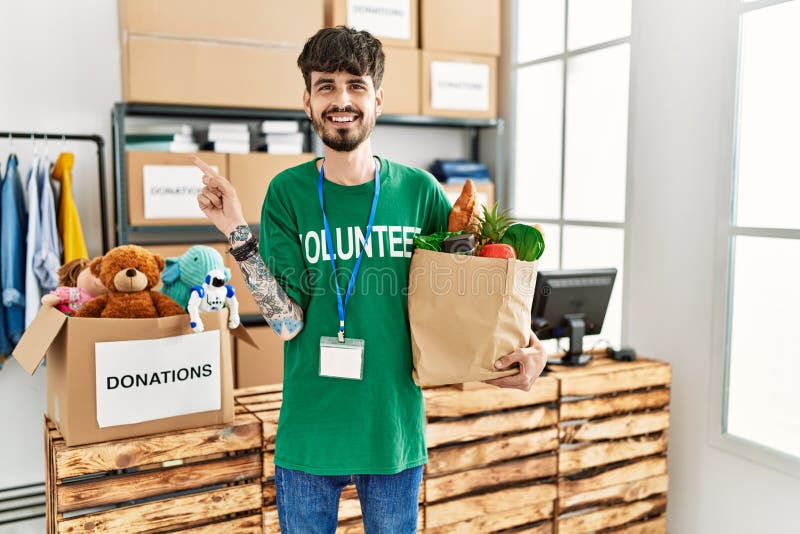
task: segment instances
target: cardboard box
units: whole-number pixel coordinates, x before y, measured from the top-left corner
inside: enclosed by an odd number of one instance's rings
[[[156,34],[165,36],[200,39],[291,45],[300,46],[322,26],[324,18],[324,0],[295,0],[288,2],[281,0],[238,0],[232,4],[213,0],[120,0],[118,4],[121,33],[138,34]]]
[[[419,49],[393,47],[383,47],[386,58],[385,68],[382,83],[385,95],[383,113],[402,115],[409,114],[416,115],[420,114],[420,64],[421,58]]]
[[[477,195],[477,204],[480,206],[486,206],[487,208],[491,208],[495,201],[494,194],[494,184],[491,182],[474,182]],[[461,193],[463,185],[457,184],[441,184],[452,205],[457,199]]]
[[[47,354],[47,416],[57,424],[69,446],[231,422],[233,418],[233,385],[231,347],[226,310],[203,314],[206,332],[195,335],[190,328],[187,315],[152,319],[69,318],[52,307],[42,307],[12,354],[30,375]],[[252,341],[245,329],[240,327],[234,332],[239,337]],[[215,408],[193,411],[198,406],[208,407],[216,404]],[[208,394],[210,398],[200,398],[198,394]],[[218,341],[218,346],[208,342],[213,339]],[[125,342],[109,345],[105,342]]]
[[[473,56],[423,50],[421,54],[422,60],[422,114],[442,117],[465,118],[497,118],[497,58],[488,56]]]
[[[131,226],[162,225],[206,225],[210,224],[197,205],[196,197],[203,186],[201,179],[203,173],[188,161],[188,154],[152,151],[127,151],[128,219]],[[216,166],[222,176],[228,176],[227,158],[225,154],[210,152],[200,152],[196,155],[212,166]],[[148,184],[145,184],[145,166],[168,166],[176,166],[174,173],[169,168],[157,176],[150,171],[160,170],[156,168],[148,169]],[[172,216],[147,217],[153,213]],[[196,214],[196,216],[176,217],[178,213],[186,215]],[[149,186],[146,191],[145,185]]]
[[[325,19],[327,27],[342,25],[354,27],[359,30],[366,30],[376,37],[386,46],[418,48],[418,0],[325,0]]]
[[[236,346],[236,387],[240,388],[271,384],[283,383],[284,359],[284,342],[269,326],[253,327],[249,331],[259,348],[237,341]]]
[[[305,153],[298,155],[283,155],[263,153],[250,153],[248,154],[229,154],[228,159],[228,172],[227,176],[236,190],[241,203],[245,220],[250,224],[260,224],[263,203],[269,183],[277,174],[286,169],[307,162],[316,156],[312,153]]]
[[[301,110],[304,83],[296,63],[301,47],[271,47],[260,45],[164,38],[160,37],[129,35],[122,45],[122,72],[123,100],[133,102]]]
[[[421,48],[426,50],[499,56],[501,52],[501,0],[420,0],[420,32]]]

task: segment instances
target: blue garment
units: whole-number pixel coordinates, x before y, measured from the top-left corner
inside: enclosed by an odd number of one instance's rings
[[[280,530],[284,534],[325,534],[334,533],[337,527],[339,503],[342,490],[348,484],[355,483],[359,496],[366,533],[412,534],[417,532],[419,488],[422,480],[423,466],[414,467],[392,475],[345,475],[339,476],[317,475],[275,466],[275,483]]]
[[[33,159],[26,183],[27,193],[27,223],[25,269],[25,324],[26,328],[32,323],[40,306],[41,290],[33,269],[33,256],[37,241],[40,240],[40,226],[38,180],[38,168],[41,160],[36,155]]]
[[[5,308],[0,300],[0,368],[2,367],[4,356],[9,355],[12,349],[11,343],[8,339],[6,329]],[[0,202],[0,234],[2,231],[2,202]],[[2,185],[3,181],[2,176],[2,172],[0,172],[0,193],[2,190]]]
[[[33,268],[43,294],[55,289],[59,285],[58,270],[61,264],[61,243],[57,225],[56,206],[52,185],[49,179],[49,172],[50,162],[46,157],[41,160],[39,165],[37,183],[39,194],[39,207],[40,223],[39,236],[33,256]]]
[[[5,177],[0,194],[0,203],[2,203],[2,224],[0,228],[0,267],[2,271],[0,282],[2,289],[2,303],[5,307],[7,336],[12,345],[16,345],[24,332],[25,308],[25,272],[27,221],[24,192],[16,154],[11,154],[8,159]]]

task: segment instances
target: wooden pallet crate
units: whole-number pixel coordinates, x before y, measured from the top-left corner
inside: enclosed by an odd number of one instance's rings
[[[261,425],[252,414],[239,414],[232,423],[87,445],[68,447],[54,424],[45,418],[46,515],[47,531],[51,533],[189,532],[202,533],[218,532],[251,533],[261,532]]]
[[[666,532],[666,510],[668,481],[666,456],[669,419],[671,368],[667,363],[640,357],[632,362],[621,362],[597,354],[588,365],[581,367],[550,366],[549,375],[559,381],[559,432],[557,524],[556,529],[559,534],[578,534],[599,531],[634,533],[651,533]]]
[[[557,418],[558,383],[552,377],[540,377],[530,392],[475,385],[468,388],[452,387],[427,388],[423,392],[428,420],[427,439],[429,461],[426,467],[423,482],[425,490],[425,533],[487,533],[523,526],[521,531],[543,533],[552,531],[555,511],[558,439]]]
[[[280,533],[277,511],[274,477],[275,473],[274,462],[275,441],[277,432],[277,426],[282,400],[282,384],[269,384],[238,389],[234,391],[234,404],[236,408],[244,410],[259,421],[262,441],[261,460],[261,491],[262,521],[262,532],[269,533]]]

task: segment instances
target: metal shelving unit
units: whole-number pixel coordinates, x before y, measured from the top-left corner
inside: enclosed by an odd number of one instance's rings
[[[112,144],[115,192],[115,234],[117,245],[133,242],[140,244],[189,243],[223,241],[212,225],[162,226],[133,226],[129,224],[128,203],[127,172],[125,161],[125,121],[130,117],[151,118],[173,118],[198,120],[239,120],[252,121],[275,120],[297,120],[301,126],[301,130],[306,136],[306,150],[314,152],[315,138],[310,120],[303,111],[155,104],[131,103],[115,103],[112,112]],[[470,159],[480,160],[480,130],[494,129],[498,132],[497,139],[498,155],[504,126],[502,119],[467,119],[445,118],[417,115],[381,115],[376,124],[383,125],[463,129],[468,137]],[[501,157],[497,157],[494,173],[496,179],[502,176]]]

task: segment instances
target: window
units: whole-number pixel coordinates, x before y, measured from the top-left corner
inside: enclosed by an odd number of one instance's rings
[[[731,204],[725,215],[724,257],[728,270],[725,285],[723,309],[725,313],[723,360],[724,364],[721,435],[731,437],[741,453],[781,468],[800,458],[800,398],[797,394],[796,382],[800,372],[800,350],[795,333],[800,321],[800,208],[800,160],[796,157],[800,143],[800,70],[795,66],[800,52],[800,0],[762,0],[741,2],[736,129]],[[800,463],[795,463],[796,472],[800,472]]]
[[[617,267],[618,274],[603,330],[599,336],[587,336],[584,347],[588,349],[603,340],[618,346],[622,337],[622,297],[624,248],[626,229],[627,149],[631,0],[516,0],[514,7],[514,49],[511,70],[513,83],[511,139],[514,150],[511,154],[513,211],[516,218],[543,225],[547,248],[539,263],[540,269]],[[555,350],[554,341],[547,348]]]

